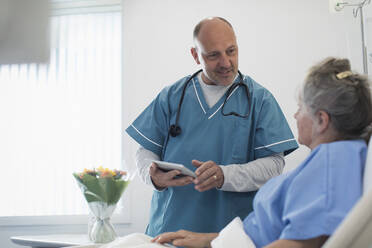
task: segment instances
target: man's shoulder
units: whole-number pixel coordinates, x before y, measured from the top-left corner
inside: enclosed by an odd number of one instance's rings
[[[182,93],[184,86],[187,81],[190,77],[190,75],[186,76],[185,76],[170,84],[164,87],[162,91],[164,92],[173,94]]]
[[[260,99],[264,100],[270,98],[274,98],[274,97],[270,91],[266,88],[256,81],[251,77],[247,75],[243,75],[244,80],[243,81],[248,87],[249,90],[252,95],[253,99],[257,99],[256,100]]]
[[[251,76],[247,75],[243,75],[243,81],[248,87],[252,89],[252,91],[267,92],[271,94],[269,90],[259,83],[252,78]]]

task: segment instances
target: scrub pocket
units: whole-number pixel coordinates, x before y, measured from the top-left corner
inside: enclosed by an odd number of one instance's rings
[[[249,151],[249,147],[251,146],[250,141],[251,141],[250,132],[251,125],[248,123],[250,123],[247,119],[239,118],[241,117],[236,117],[236,119],[234,123],[234,128],[232,151],[232,159],[234,163],[245,163],[249,161],[250,156]]]

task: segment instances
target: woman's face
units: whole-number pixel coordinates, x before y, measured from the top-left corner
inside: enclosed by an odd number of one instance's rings
[[[298,105],[299,105],[298,111],[295,113],[294,117],[297,121],[298,135],[298,141],[299,143],[307,146],[308,147],[312,148],[311,144],[313,143],[314,133],[314,121],[311,114],[307,109],[305,105],[303,104],[301,100],[300,100]]]

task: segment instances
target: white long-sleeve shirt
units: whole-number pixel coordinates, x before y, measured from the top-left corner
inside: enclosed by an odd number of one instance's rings
[[[269,179],[280,174],[284,167],[284,158],[282,154],[274,155],[262,158],[243,164],[235,164],[220,166],[224,175],[224,182],[220,190],[227,191],[241,192],[254,191],[258,189]],[[155,186],[153,185],[149,171],[150,169],[151,161],[160,159],[158,155],[142,147],[139,147],[136,153],[136,162],[139,174],[143,182],[157,190]]]

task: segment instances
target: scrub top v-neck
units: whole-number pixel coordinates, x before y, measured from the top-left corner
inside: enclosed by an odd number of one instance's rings
[[[289,153],[298,147],[291,131],[279,106],[271,93],[247,76],[244,76],[243,82],[247,85],[251,96],[251,105],[249,106],[245,90],[240,86],[233,91],[225,106],[226,113],[233,111],[239,113],[247,113],[249,108],[250,115],[247,119],[234,116],[222,116],[221,109],[225,95],[210,109],[206,102],[197,78],[192,79],[186,90],[179,119],[179,124],[182,129],[182,133],[176,137],[168,136],[169,126],[175,123],[177,108],[184,84],[189,77],[183,78],[174,84],[163,89],[153,101],[127,129],[128,134],[142,146],[160,156],[162,160],[170,162],[181,163],[193,171],[197,168],[192,166],[191,159],[203,161],[213,160],[217,165],[242,164],[263,157],[283,152]],[[213,189],[203,192],[196,191],[193,184],[180,187],[170,187],[163,191],[154,191],[150,213],[150,222],[147,229],[147,234],[154,236],[160,233],[184,229],[199,232],[218,232],[235,217],[239,216],[243,219],[252,209],[252,202],[255,192],[230,192]]]

